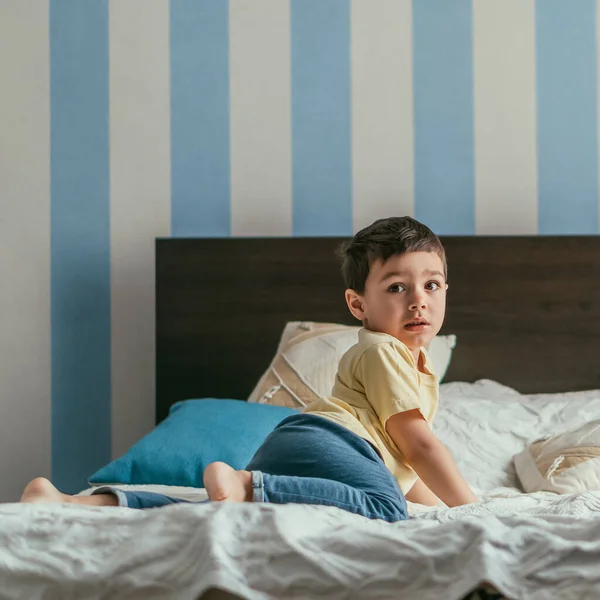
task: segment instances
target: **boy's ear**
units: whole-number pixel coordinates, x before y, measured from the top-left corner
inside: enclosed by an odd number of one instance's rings
[[[364,305],[364,301],[363,297],[352,289],[347,289],[345,292],[345,298],[349,309],[353,316],[362,322],[365,318]]]

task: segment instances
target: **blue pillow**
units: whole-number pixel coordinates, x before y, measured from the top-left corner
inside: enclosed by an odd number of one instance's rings
[[[157,484],[196,487],[203,487],[203,472],[206,466],[214,461],[223,461],[237,469],[244,469],[264,440],[284,418],[299,412],[293,409],[237,400],[202,399],[178,402],[171,407],[168,417],[153,430],[128,450],[126,454],[103,467],[89,478],[89,484]]]

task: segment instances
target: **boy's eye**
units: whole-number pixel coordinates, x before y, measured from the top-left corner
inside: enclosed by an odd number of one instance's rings
[[[388,291],[394,293],[398,293],[403,291],[406,289],[400,284],[394,284],[388,288]]]
[[[433,281],[426,283],[426,288],[433,291],[441,288],[441,286],[438,282],[434,281]]]

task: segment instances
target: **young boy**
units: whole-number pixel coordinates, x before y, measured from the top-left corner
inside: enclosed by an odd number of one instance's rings
[[[428,227],[409,217],[380,219],[359,232],[341,248],[342,268],[346,286],[345,298],[350,312],[363,323],[358,342],[341,359],[331,397],[315,401],[301,413],[287,418],[269,435],[244,471],[236,471],[224,463],[211,463],[204,472],[204,482],[210,500],[316,504],[334,506],[368,517],[392,522],[408,518],[405,497],[412,502],[433,505],[441,500],[450,507],[478,501],[460,474],[449,452],[431,431],[431,424],[438,404],[438,383],[424,348],[441,329],[445,312],[447,267],[444,250],[439,239]],[[117,505],[135,508],[151,508],[181,501],[157,494],[118,491],[110,488],[100,488],[90,497],[73,497],[62,494],[47,480],[39,477],[27,486],[21,500],[25,502],[54,501],[98,505]]]

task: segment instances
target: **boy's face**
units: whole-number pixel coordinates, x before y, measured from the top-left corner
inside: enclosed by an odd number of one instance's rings
[[[349,307],[354,316],[363,321],[364,328],[389,334],[401,341],[414,353],[422,346],[427,346],[441,328],[445,314],[446,294],[447,287],[442,260],[435,252],[411,252],[390,257],[385,263],[379,260],[372,264],[366,283],[364,294],[360,295],[352,290],[346,290],[346,298]]]

